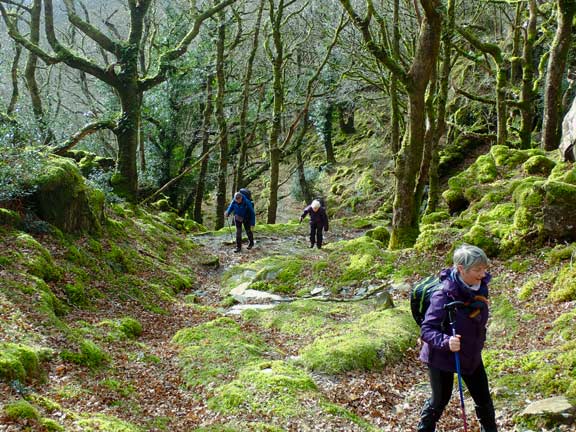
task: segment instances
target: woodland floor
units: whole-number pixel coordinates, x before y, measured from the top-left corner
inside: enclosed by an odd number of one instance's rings
[[[187,431],[203,425],[227,422],[225,417],[214,418],[214,413],[207,409],[205,402],[210,394],[210,388],[198,389],[202,394],[187,392],[181,378],[176,347],[169,342],[177,331],[216,318],[218,313],[194,312],[181,300],[163,305],[168,313],[160,315],[143,311],[136,303],[118,303],[103,299],[94,311],[76,310],[68,317],[70,321],[83,320],[89,323],[97,323],[113,315],[136,315],[145,330],[139,341],[142,347],[141,357],[158,357],[158,362],[144,362],[139,358],[128,358],[119,344],[111,351],[114,368],[100,373],[74,367],[55,358],[49,366],[49,379],[52,389],[59,386],[69,389],[81,387],[90,391],[79,391],[77,397],[67,397],[59,402],[68,410],[111,415],[146,427],[150,431]],[[426,369],[418,360],[418,348],[414,346],[400,363],[377,372],[353,372],[338,376],[314,376],[317,386],[329,399],[353,411],[384,431],[416,431],[420,409],[428,395]],[[307,248],[307,224],[302,224],[302,233],[294,237],[256,236],[256,248],[235,255],[230,237],[202,237],[201,241],[210,253],[219,255],[221,265],[219,269],[207,269],[197,277],[201,304],[216,305],[220,302],[220,278],[223,271],[230,266],[258,259],[268,254]],[[498,347],[522,353],[545,346],[543,334],[534,334],[533,323],[520,321],[519,337],[505,338],[505,347],[500,340]],[[455,388],[452,400],[438,426],[437,431],[463,431],[457,389]],[[513,431],[514,408],[497,400],[496,405],[500,431]],[[130,383],[133,388],[125,403],[116,404],[117,394],[102,383],[113,378]],[[274,332],[250,327],[246,330],[259,332],[268,342],[281,348],[289,355],[293,354],[282,336]],[[539,317],[541,329],[546,329],[560,312],[541,308],[530,311]],[[289,431],[311,431],[324,430],[321,425],[303,422],[290,424]],[[470,432],[480,431],[469,398],[466,398]],[[362,232],[338,232],[332,229],[325,240],[329,242],[346,237],[355,237]],[[0,432],[24,430],[25,424],[3,423],[0,418]],[[517,301],[512,289],[523,284],[515,275],[509,274],[510,301]],[[495,261],[490,269],[493,274],[509,272],[502,263]],[[16,396],[14,388],[0,384],[0,394]],[[494,287],[491,292],[497,296],[502,288]],[[46,394],[52,399],[58,401],[58,394]],[[315,249],[309,253],[320,254],[326,253]],[[492,335],[488,338],[502,338],[506,335]],[[532,275],[540,270],[536,267],[530,270]],[[53,346],[65,342],[53,340]],[[266,418],[252,419],[265,422]],[[42,393],[42,388],[36,388],[37,392]]]

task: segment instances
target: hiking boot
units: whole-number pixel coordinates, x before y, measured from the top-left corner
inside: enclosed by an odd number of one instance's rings
[[[241,248],[236,248],[234,251],[234,253],[238,253],[241,252]]]
[[[254,242],[250,242],[248,246],[247,247],[248,250],[252,249],[254,246]]]
[[[315,246],[314,242],[313,244],[312,242],[309,247],[312,248]]]

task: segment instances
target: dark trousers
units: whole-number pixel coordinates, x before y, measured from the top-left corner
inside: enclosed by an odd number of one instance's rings
[[[312,245],[316,244],[319,249],[322,245],[323,239],[323,226],[320,224],[314,223],[310,223],[310,241],[311,245]]]
[[[253,233],[252,233],[250,224],[248,220],[245,219],[241,222],[235,219],[236,233],[236,245],[237,249],[241,249],[242,241],[242,226],[244,226],[250,245],[254,245]]]
[[[421,418],[418,428],[418,432],[434,432],[436,423],[439,419],[443,411],[451,398],[454,380],[454,373],[440,370],[429,366],[429,375],[432,392],[432,396],[425,404],[421,414]],[[494,409],[484,365],[481,363],[479,367],[471,374],[462,374],[462,378],[474,401],[476,413],[481,425],[481,432],[497,432]]]

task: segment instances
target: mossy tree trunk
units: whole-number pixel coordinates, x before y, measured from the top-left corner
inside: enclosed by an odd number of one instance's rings
[[[392,230],[389,247],[395,249],[412,246],[418,234],[418,207],[415,201],[416,183],[423,155],[425,124],[425,94],[439,52],[442,18],[441,0],[421,0],[420,3],[424,12],[420,22],[420,28],[414,56],[408,72],[390,54],[387,46],[379,45],[373,36],[370,27],[370,22],[376,11],[371,0],[367,1],[368,8],[366,17],[362,18],[357,14],[349,0],[339,0],[362,35],[367,48],[374,57],[403,83],[408,95],[408,123],[396,161]]]
[[[332,139],[332,124],[334,111],[334,107],[333,102],[329,101],[323,114],[322,133],[322,139],[326,155],[326,162],[330,164],[336,164],[336,159],[335,157]]]
[[[562,101],[562,81],[565,70],[572,37],[572,23],[576,10],[576,0],[557,0],[556,4],[557,10],[557,28],[553,42],[550,51],[548,62],[544,98],[544,107],[542,133],[542,147],[548,151],[557,149],[560,143],[562,115],[561,105]]]
[[[136,201],[138,188],[137,154],[142,101],[144,93],[167,79],[169,72],[174,70],[173,62],[184,54],[192,41],[196,38],[203,22],[237,0],[224,0],[203,12],[196,15],[192,28],[176,45],[166,50],[149,70],[154,71],[152,75],[140,76],[147,71],[139,71],[142,60],[144,37],[144,21],[153,0],[127,1],[127,8],[129,12],[129,28],[128,37],[124,40],[118,39],[116,34],[109,36],[86,20],[77,15],[74,0],[64,0],[67,17],[71,24],[99,47],[105,53],[113,55],[116,59],[104,67],[97,62],[76,54],[74,48],[63,45],[58,38],[54,23],[53,0],[44,0],[44,15],[46,39],[54,52],[50,53],[21,34],[16,23],[0,1],[0,12],[8,28],[10,37],[48,64],[63,63],[70,67],[91,75],[114,89],[120,101],[121,111],[116,122],[112,122],[99,120],[84,127],[80,138],[88,135],[92,131],[108,127],[115,133],[118,143],[118,160],[113,182],[116,192],[130,201]]]
[[[272,121],[269,138],[269,155],[270,167],[269,190],[269,197],[267,213],[267,223],[274,224],[276,220],[278,202],[279,172],[279,167],[281,152],[279,145],[279,140],[282,124],[282,116],[284,105],[284,88],[283,65],[285,60],[284,55],[284,43],[282,37],[282,25],[284,18],[284,0],[279,0],[276,6],[274,0],[269,0],[269,14],[274,51],[269,50],[272,62],[273,84],[273,100]]]
[[[390,79],[390,87],[391,125],[391,148],[394,155],[397,154],[400,149],[401,144],[400,139],[400,125],[401,115],[399,97],[398,78],[393,73]],[[393,9],[393,34],[391,46],[395,57],[399,59],[400,51],[400,36],[399,5],[399,0],[394,0]]]
[[[239,190],[240,188],[248,186],[245,181],[244,171],[247,163],[248,146],[251,140],[247,131],[247,124],[251,91],[254,61],[260,44],[260,30],[265,0],[260,0],[255,23],[251,50],[247,60],[243,82],[242,101],[239,118],[239,151],[237,160],[236,175],[234,182],[234,190]]]
[[[429,182],[428,201],[426,209],[426,213],[431,213],[436,211],[438,206],[440,195],[440,182],[438,174],[440,145],[440,141],[446,132],[446,116],[449,86],[450,74],[452,67],[452,39],[454,38],[455,26],[455,0],[448,0],[446,7],[446,23],[444,26],[442,34],[442,63],[439,82],[439,89],[436,102],[437,106],[437,119],[432,140],[429,173]]]
[[[203,113],[202,130],[202,135],[201,139],[202,145],[202,155],[209,151],[210,138],[210,134],[209,130],[211,122],[211,118],[213,109],[212,104],[213,93],[212,88],[212,84],[213,76],[209,74],[206,78],[205,101]],[[201,164],[196,187],[193,214],[193,219],[199,223],[203,223],[202,210],[202,205],[204,193],[206,175],[208,171],[208,158],[204,158]]]
[[[496,66],[495,74],[496,76],[496,101],[497,123],[497,145],[507,145],[507,101],[509,62],[504,56],[501,49],[498,45],[490,43],[484,43],[474,34],[470,30],[462,28],[458,28],[459,33],[474,47],[484,53],[490,55],[493,59]]]
[[[525,32],[522,61],[522,81],[520,105],[522,120],[520,133],[521,147],[523,149],[531,148],[532,131],[534,119],[534,101],[537,93],[537,89],[534,84],[534,48],[537,36],[537,7],[536,0],[528,0],[529,17],[528,22]]]
[[[216,121],[219,129],[219,147],[220,151],[219,158],[219,166],[217,186],[215,224],[215,228],[220,230],[224,225],[224,212],[226,208],[227,200],[227,195],[226,191],[228,172],[228,137],[228,127],[224,110],[224,101],[226,90],[226,78],[224,69],[225,65],[225,50],[226,34],[225,15],[220,11],[218,25],[218,35],[216,47],[216,74],[217,90],[215,104]]]

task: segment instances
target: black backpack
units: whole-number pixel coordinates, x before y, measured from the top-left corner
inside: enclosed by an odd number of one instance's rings
[[[249,189],[245,188],[242,188],[238,190],[241,193],[245,196],[252,202],[253,202],[252,195],[251,191]]]
[[[434,292],[442,288],[442,283],[437,275],[433,275],[425,278],[416,283],[413,287],[411,293],[410,303],[412,315],[417,324],[421,326],[430,303],[430,298]]]

